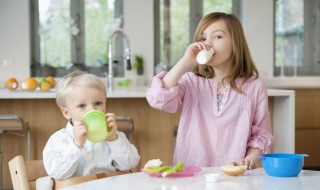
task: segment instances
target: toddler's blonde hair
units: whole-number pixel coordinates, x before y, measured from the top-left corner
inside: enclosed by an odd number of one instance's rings
[[[81,87],[85,87],[94,88],[98,89],[102,91],[106,94],[106,88],[103,82],[100,78],[95,75],[86,73],[86,72],[81,71],[77,70],[68,74],[61,79],[58,83],[56,90],[57,90],[56,97],[56,102],[57,104],[60,108],[66,105],[66,96],[68,93],[72,93],[72,87],[76,86]]]

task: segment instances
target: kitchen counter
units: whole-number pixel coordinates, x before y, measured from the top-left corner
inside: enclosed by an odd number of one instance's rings
[[[267,88],[286,89],[320,89],[320,77],[275,77],[271,78],[263,78],[263,82],[264,81]]]
[[[294,141],[295,133],[295,125],[294,121],[295,115],[295,98],[294,91],[290,90],[268,89],[268,94],[272,99],[272,119],[273,133],[278,143],[275,145],[273,150],[276,152],[289,152],[293,153],[295,145]],[[0,89],[0,99],[54,99],[57,93],[53,90],[49,92],[44,92],[37,90],[33,92],[21,91],[22,90],[11,92],[5,89]],[[113,92],[107,94],[108,98],[115,99],[113,98],[121,99],[119,98],[131,99],[140,98],[145,99],[148,86],[138,86],[136,87],[128,87],[118,88]]]
[[[57,96],[56,95],[55,89],[52,90],[48,92],[42,92],[42,91],[38,89],[35,91],[30,91],[32,92],[20,90],[14,91],[9,91],[5,89],[1,88],[0,89],[0,99],[53,99]],[[146,96],[146,92],[149,87],[147,86],[139,86],[135,87],[128,87],[118,88],[113,92],[108,92],[107,95],[108,98],[145,98]],[[268,95],[272,97],[290,96],[291,95],[293,91],[291,90],[269,89],[268,90]]]
[[[179,122],[180,113],[170,113],[164,112],[151,108],[146,99],[146,91],[148,87],[140,87],[136,88],[118,88],[114,93],[108,93],[107,111],[114,113],[118,116],[128,116],[132,118],[135,125],[135,129],[132,138],[132,142],[137,148],[141,157],[140,163],[138,167],[143,167],[142,164],[153,158],[158,158],[168,164],[172,164],[172,160],[175,140],[174,131]],[[19,116],[29,123],[31,134],[31,160],[42,159],[42,151],[48,139],[52,134],[65,126],[67,121],[63,116],[55,101],[55,91],[45,92],[38,91],[32,92],[19,91],[11,92],[4,89],[0,89],[0,114],[15,114]],[[269,108],[272,120],[273,134],[276,140],[273,149],[274,152],[295,152],[295,92],[291,90],[268,89],[269,101]],[[3,153],[3,163],[6,163],[16,155],[26,155],[26,151],[25,146],[20,145],[25,143],[25,138],[17,137],[8,134],[4,134],[3,142],[1,144],[1,149]],[[7,165],[4,165],[3,172],[4,186],[11,183]],[[161,133],[161,138],[153,138],[160,135]]]
[[[10,91],[4,88],[0,89],[0,99],[53,99],[56,97],[56,93],[55,89],[53,89],[47,92],[44,92],[39,89],[38,89],[34,91],[26,91],[22,90]],[[135,87],[128,87],[118,88],[113,92],[108,92],[107,95],[108,98],[145,98],[146,96],[146,92],[148,88],[147,86],[139,86]]]
[[[154,189],[169,190],[202,190],[211,189],[228,190],[232,189],[245,190],[274,190],[279,189],[302,190],[300,189],[309,190],[315,190],[320,189],[320,171],[312,171],[304,170],[296,177],[271,177],[266,174],[263,168],[259,168],[254,170],[248,170],[243,175],[237,176],[229,176],[225,174],[217,167],[209,167],[207,168],[201,168],[202,170],[193,176],[185,177],[168,177],[164,178],[160,177],[152,177],[147,174],[142,172],[122,175],[95,180],[64,188],[62,190],[90,189],[92,190],[105,189],[117,189],[146,190]],[[208,173],[216,173],[220,174],[218,182],[207,182],[204,175]]]

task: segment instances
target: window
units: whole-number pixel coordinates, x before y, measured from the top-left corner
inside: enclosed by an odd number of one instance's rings
[[[211,12],[224,12],[228,13],[235,12],[240,12],[240,6],[232,7],[233,2],[238,0],[155,0],[156,7],[155,12],[155,61],[156,67],[155,72],[157,73],[161,70],[166,70],[173,66],[183,55],[187,47],[193,40],[193,36],[198,23],[203,16]]]
[[[275,55],[274,76],[319,76],[320,72],[320,19],[318,7],[320,6],[320,0],[297,0],[293,1],[285,0],[275,0]]]
[[[52,75],[50,76],[61,77],[76,68],[90,72],[99,76],[104,76],[104,72],[107,72],[107,63],[108,65],[107,50],[108,36],[113,29],[117,27],[122,27],[123,3],[122,0],[36,0],[32,6],[34,10],[33,21],[33,51],[32,64],[31,68],[32,72],[32,76],[38,77]],[[117,73],[115,69],[115,75]]]

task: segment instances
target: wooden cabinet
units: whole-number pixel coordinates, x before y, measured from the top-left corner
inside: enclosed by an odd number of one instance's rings
[[[320,90],[308,90],[302,89],[300,90],[296,90],[295,107],[296,105],[295,112],[295,121],[296,125],[295,146],[296,153],[303,153],[311,156],[305,159],[305,169],[315,169],[320,170]]]
[[[160,158],[165,164],[172,164],[174,147],[174,127],[179,124],[180,113],[173,114],[159,111],[151,108],[145,98],[108,98],[107,103],[107,108],[108,112],[112,112],[119,116],[122,115],[129,116],[134,120],[135,128],[132,137],[132,142],[138,150],[141,157],[137,170],[142,167],[150,159]],[[60,129],[65,127],[67,121],[63,116],[56,104],[54,99],[0,99],[0,114],[16,114],[28,122],[31,129],[31,159],[42,159],[42,152],[47,141],[51,134]],[[23,155],[26,159],[26,145],[25,147],[26,138],[14,136],[8,134],[4,134],[2,140],[1,149],[3,153],[3,186],[11,186],[11,181],[7,162],[17,155]],[[272,98],[269,104],[272,111]]]
[[[132,142],[136,147],[141,157],[137,170],[139,170],[149,159],[158,158],[168,164],[172,164],[173,152],[173,140],[174,126],[178,125],[180,113],[173,114],[162,112],[151,108],[145,98],[108,98],[107,103],[107,111],[115,113],[118,116],[122,115],[129,116],[134,120],[135,128],[132,137]],[[60,129],[65,127],[67,121],[63,116],[56,104],[54,99],[0,99],[0,114],[16,114],[28,122],[31,129],[31,159],[42,159],[42,152],[47,141],[51,134]],[[3,158],[3,171],[1,175],[3,175],[3,183],[4,187],[12,186],[7,162],[17,155],[23,155],[26,159],[26,138],[4,134],[2,140],[1,147]]]

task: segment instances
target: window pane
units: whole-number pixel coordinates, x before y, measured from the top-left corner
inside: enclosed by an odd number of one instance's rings
[[[174,66],[183,55],[187,47],[190,44],[189,37],[195,35],[190,33],[190,9],[199,10],[197,7],[190,7],[190,0],[160,0],[160,62],[165,65],[169,65],[169,67]],[[211,12],[216,11],[230,13],[232,12],[232,0],[203,0],[203,13],[198,13],[198,15],[204,15]],[[158,72],[158,67],[161,68],[161,65],[157,65],[156,72]],[[197,4],[194,5],[197,6]]]
[[[70,43],[71,37],[69,28],[70,18],[70,0],[56,0],[52,1],[48,0],[39,0],[39,27],[38,32],[40,40],[40,58],[39,62],[42,64],[47,64],[56,67],[61,66],[65,66],[70,63],[71,59],[71,47]]]
[[[203,15],[206,15],[212,12],[220,12],[231,13],[232,11],[232,0],[227,0],[223,1],[219,0],[204,0],[203,3]]]
[[[275,3],[275,71],[274,76],[297,76],[297,69],[304,66],[304,55],[303,57],[304,49],[304,11],[303,0],[287,1],[289,0],[276,0]]]
[[[34,48],[33,55],[36,61],[32,65],[32,76],[44,76],[49,74],[53,76],[62,76],[75,69],[85,70],[96,75],[103,76],[107,69],[107,47],[108,35],[116,28],[122,27],[123,17],[123,0],[38,0],[38,4],[34,4],[34,8],[39,10],[39,15],[34,10],[34,24],[36,32],[33,32],[33,43]],[[115,65],[114,72],[115,77],[120,75],[124,68],[120,63]],[[123,58],[123,46],[117,45],[117,52],[114,56],[120,54]],[[117,38],[113,41],[118,44],[123,40]],[[53,67],[44,67],[45,64]],[[45,69],[49,69],[48,73]]]
[[[160,62],[161,62],[167,65],[174,64],[180,59],[184,52],[189,42],[189,0],[176,0],[172,1],[168,0],[161,0],[160,3],[161,4],[160,9],[160,49],[161,53]]]
[[[107,24],[111,24],[114,19],[114,0],[85,0],[85,58],[85,62],[86,66],[100,66],[99,63],[107,63],[107,45],[108,37],[107,39],[108,32],[106,29]]]

